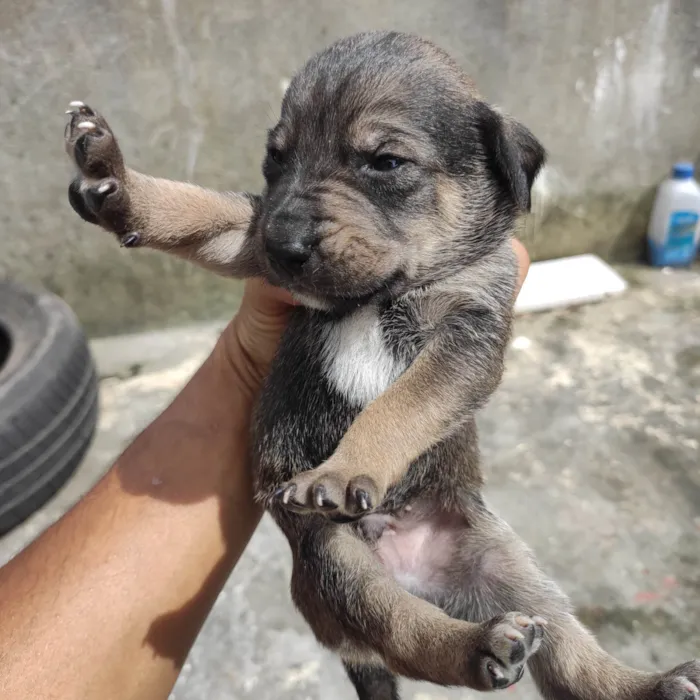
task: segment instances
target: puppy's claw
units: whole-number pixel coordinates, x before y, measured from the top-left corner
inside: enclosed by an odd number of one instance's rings
[[[66,111],[67,114],[73,114],[71,115],[79,114],[87,116],[94,116],[95,114],[94,110],[87,105],[81,101],[73,101],[69,103],[69,110]]]
[[[293,496],[295,495],[297,488],[295,484],[291,484],[289,485],[283,486],[276,490],[273,496],[276,500],[280,501],[284,506],[288,506]]]
[[[86,188],[81,192],[79,191],[91,212],[95,215],[99,215],[105,202],[107,196],[117,191],[117,183],[113,180],[106,180],[98,185]],[[126,235],[122,235],[120,239],[121,245],[125,244]]]
[[[487,665],[487,669],[493,680],[493,684],[494,688],[498,688],[504,683],[505,675],[501,669],[493,662],[489,662]]]
[[[538,622],[520,613],[507,613],[484,623],[485,635],[479,654],[481,654],[481,666],[485,688],[501,689],[517,683],[523,675],[525,665],[530,657],[537,652],[542,640],[543,630]]]
[[[101,194],[106,194],[112,192],[116,190],[116,183],[112,181],[107,181],[99,186],[96,191]]]
[[[85,198],[81,192],[80,185],[80,178],[76,178],[70,183],[68,190],[68,196],[69,202],[74,210],[83,220],[96,225],[98,224],[98,220],[94,213],[87,204]]]
[[[315,469],[296,476],[294,481],[283,486],[275,492],[274,498],[288,509],[297,512],[314,512],[336,517],[348,516],[352,519],[363,516],[375,508],[377,488],[369,477],[364,476],[348,481],[331,473],[317,474]],[[289,489],[293,489],[292,493],[287,495]]]
[[[365,512],[371,509],[371,505],[369,495],[363,490],[357,490],[355,494],[358,506],[358,510],[361,512]]]
[[[136,232],[132,232],[134,233],[127,234],[120,240],[120,246],[128,248],[135,247],[139,244],[140,240],[140,234]]]
[[[337,504],[333,500],[328,494],[327,490],[324,485],[320,484],[315,487],[313,491],[313,497],[316,507],[322,510],[333,510],[337,508]]]
[[[292,483],[282,487],[276,491],[273,497],[283,508],[290,512],[301,514],[307,514],[312,511],[307,504],[299,501],[296,496],[299,491],[297,484]]]

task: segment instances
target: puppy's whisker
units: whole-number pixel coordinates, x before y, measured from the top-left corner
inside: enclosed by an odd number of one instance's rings
[[[268,100],[265,104],[265,110],[269,121],[272,125],[277,122],[278,118],[276,115],[278,112],[278,108],[274,107]]]

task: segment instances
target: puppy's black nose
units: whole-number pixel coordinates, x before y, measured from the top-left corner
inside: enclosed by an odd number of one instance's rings
[[[317,243],[317,237],[310,232],[295,232],[288,236],[267,236],[265,243],[266,252],[272,263],[291,276],[299,273],[304,263],[308,261]]]

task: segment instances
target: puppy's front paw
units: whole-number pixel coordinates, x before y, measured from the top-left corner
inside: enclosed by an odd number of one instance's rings
[[[542,618],[536,617],[531,618],[520,613],[508,613],[483,623],[483,635],[475,658],[470,659],[469,663],[478,675],[480,688],[484,690],[500,689],[505,688],[519,681],[523,674],[525,663],[537,650],[541,643],[546,623]]]
[[[341,517],[356,518],[369,513],[379,505],[383,497],[383,493],[372,478],[366,475],[352,476],[345,474],[343,468],[335,468],[330,461],[321,467],[300,474],[276,491],[275,500],[284,507],[295,512],[306,513],[320,513],[332,517]]]
[[[122,244],[129,247],[139,244],[139,234],[133,230],[134,223],[131,219],[129,196],[126,184],[126,171],[121,153],[116,139],[105,119],[92,108],[80,101],[71,102],[68,112],[70,120],[66,127],[64,137],[66,151],[78,170],[78,174],[69,186],[69,201],[74,210],[85,220],[117,234]]]

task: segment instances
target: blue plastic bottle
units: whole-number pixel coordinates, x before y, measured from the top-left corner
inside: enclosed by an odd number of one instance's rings
[[[655,266],[689,266],[693,261],[697,253],[700,234],[700,186],[694,178],[694,167],[692,163],[680,162],[675,165],[671,175],[659,187],[653,208],[648,231],[648,251],[650,263]]]

